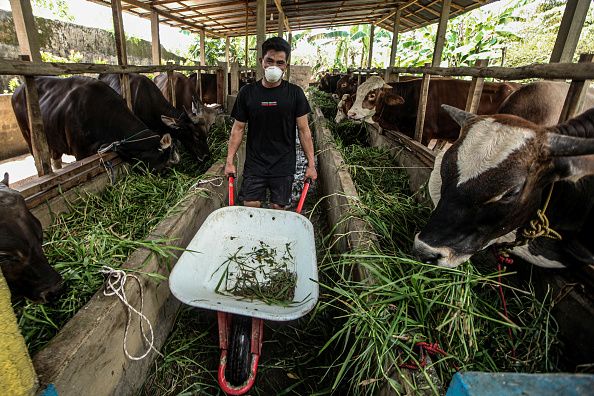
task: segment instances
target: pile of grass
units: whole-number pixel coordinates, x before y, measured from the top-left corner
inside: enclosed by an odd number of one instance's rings
[[[543,300],[537,299],[529,285],[506,286],[507,280],[503,280],[510,318],[505,319],[497,292],[498,278],[492,267],[482,271],[468,262],[455,269],[442,268],[417,262],[411,255],[412,239],[425,223],[431,208],[408,191],[406,174],[385,150],[354,145],[342,146],[341,150],[357,188],[362,203],[352,213],[368,222],[379,241],[377,251],[353,253],[331,258],[321,268],[332,281],[322,285],[333,298],[327,304],[339,311],[345,323],[325,346],[325,350],[341,351],[334,363],[339,368],[332,388],[336,391],[347,385],[349,394],[374,394],[381,386],[389,386],[398,392],[441,394],[456,370],[543,372],[555,371],[558,357],[556,333],[558,328],[550,313],[552,302],[549,295]],[[432,363],[412,377],[398,366],[404,363],[414,363],[420,360],[417,342],[437,343],[447,354],[432,356]],[[373,282],[355,282],[345,275],[353,265],[359,265],[372,275]]]
[[[324,116],[328,120],[334,120],[336,115],[337,107],[337,102],[333,99],[331,94],[321,91],[314,87],[308,87],[308,93],[309,99],[311,103],[320,108]]]
[[[172,212],[187,195],[193,186],[213,163],[226,155],[226,144],[230,128],[229,121],[213,126],[208,138],[212,156],[208,163],[198,164],[184,154],[181,161],[164,177],[146,171],[140,164],[133,166],[130,172],[100,194],[81,193],[78,198],[69,203],[70,212],[59,215],[45,232],[43,248],[49,262],[64,278],[66,290],[57,301],[42,305],[23,300],[16,302],[14,308],[19,321],[19,325],[27,343],[30,353],[34,353],[44,346],[100,288],[104,280],[103,276],[99,271],[104,264],[118,269],[133,251],[142,247],[163,258],[170,257],[174,252],[166,240],[147,240],[149,233],[162,219]],[[162,280],[156,273],[155,278]]]

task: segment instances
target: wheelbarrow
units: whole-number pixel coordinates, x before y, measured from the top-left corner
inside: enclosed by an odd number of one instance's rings
[[[238,206],[234,206],[234,177],[229,177],[229,206],[214,211],[208,216],[179,259],[169,277],[170,290],[177,299],[190,306],[217,311],[219,340],[221,352],[218,370],[218,381],[222,390],[228,395],[242,395],[249,391],[254,384],[263,340],[263,320],[288,321],[297,319],[305,315],[314,307],[318,300],[317,265],[313,227],[310,221],[300,214],[310,183],[306,180],[296,212]],[[296,275],[296,285],[292,303],[280,305],[268,304],[256,299],[252,300],[217,291],[224,271],[229,271],[227,281],[238,271],[231,271],[222,264],[240,249],[247,251],[264,243],[276,251],[284,251],[288,245],[292,247],[294,260],[288,270]]]

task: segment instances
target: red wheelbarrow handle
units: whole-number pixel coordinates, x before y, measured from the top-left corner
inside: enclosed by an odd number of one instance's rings
[[[312,179],[311,178],[307,178],[304,183],[304,185],[300,198],[298,205],[296,209],[296,213],[300,214],[303,208],[304,203],[311,183],[312,183]]]
[[[234,188],[235,174],[231,174],[228,178],[228,182],[229,200],[229,206],[234,206]]]

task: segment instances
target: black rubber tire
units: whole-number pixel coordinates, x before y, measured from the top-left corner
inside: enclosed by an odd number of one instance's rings
[[[245,383],[249,376],[251,368],[251,332],[252,318],[233,314],[228,349],[226,373],[225,374],[228,382],[232,385],[239,386]]]

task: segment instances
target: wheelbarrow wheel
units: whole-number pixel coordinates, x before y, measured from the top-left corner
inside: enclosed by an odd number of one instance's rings
[[[251,332],[252,318],[238,315],[234,315],[232,320],[228,354],[226,379],[233,385],[238,386],[244,384],[247,380],[250,374],[251,352]]]

